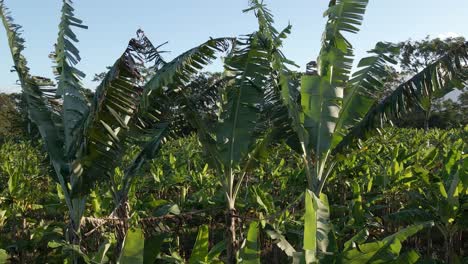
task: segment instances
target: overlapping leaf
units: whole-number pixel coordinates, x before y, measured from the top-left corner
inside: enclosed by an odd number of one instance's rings
[[[77,192],[85,192],[98,179],[104,180],[103,176],[110,176],[118,165],[125,151],[125,145],[128,134],[130,123],[136,114],[142,91],[140,84],[141,76],[139,69],[142,65],[142,50],[145,46],[137,39],[132,39],[123,55],[119,58],[111,68],[101,83],[97,88],[92,103],[91,112],[86,122],[84,134],[86,139],[84,149],[82,164],[84,168],[84,174],[77,186],[80,190],[76,189]]]
[[[264,93],[263,89],[269,73],[269,59],[268,52],[259,45],[257,35],[250,35],[246,39],[237,41],[235,50],[232,53],[226,60],[225,68],[234,78],[232,85],[227,87],[225,97],[221,111],[220,118],[223,121],[218,124],[215,132],[220,154],[220,159],[226,169],[231,169],[240,162],[251,146],[255,139],[252,137],[255,127],[255,123],[259,116],[260,110],[260,103],[262,102]]]
[[[343,89],[338,87],[333,87],[328,80],[320,76],[304,75],[301,80],[301,102],[303,113],[301,120],[306,131],[308,131],[309,141],[308,151],[314,152],[318,160],[320,160],[320,156],[330,148],[332,137],[339,114],[340,109],[339,105],[343,93]]]
[[[169,132],[169,136],[176,137],[183,134],[180,127],[178,127],[177,116],[184,104],[182,89],[190,85],[195,77],[203,68],[219,55],[216,53],[223,53],[228,51],[232,45],[234,39],[230,38],[218,38],[216,39],[211,39],[206,42],[183,53],[168,63],[165,63],[143,87],[142,97],[140,98],[138,119],[134,121],[136,126],[144,130],[150,128],[162,118],[166,123],[169,119],[177,122],[171,122],[171,128]]]
[[[142,107],[148,107],[151,94],[160,90],[169,85],[183,85],[189,83],[192,77],[197,73],[205,66],[217,57],[216,52],[226,52],[234,40],[231,38],[218,38],[216,39],[211,39],[204,43],[183,53],[165,65],[144,85],[142,101]]]
[[[274,19],[273,15],[265,5],[257,0],[252,0],[249,9],[244,10],[244,12],[253,11],[256,15],[259,27],[258,33],[261,40],[261,44],[271,55],[271,70],[268,85],[265,85],[266,89],[263,110],[264,115],[263,119],[267,121],[265,124],[274,128],[273,134],[278,134],[278,138],[284,138],[292,145],[296,145],[296,137],[293,133],[297,132],[302,143],[305,137],[302,125],[299,120],[300,112],[297,102],[299,101],[299,79],[298,75],[291,71],[287,66],[293,66],[298,67],[295,63],[287,59],[281,50],[284,39],[291,33],[291,25],[286,26],[282,31],[278,31],[274,25]]]

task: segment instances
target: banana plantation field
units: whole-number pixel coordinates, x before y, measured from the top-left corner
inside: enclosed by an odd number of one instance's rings
[[[25,47],[22,31],[4,1],[0,0],[0,14],[6,33],[12,59],[1,58],[3,63],[12,62],[22,91],[8,104],[0,97],[1,110],[13,112],[0,125],[0,263],[118,263],[122,264],[191,263],[468,263],[468,112],[464,90],[468,85],[468,43],[463,38],[403,43],[378,42],[365,58],[355,61],[352,44],[345,38],[359,31],[369,0],[331,0],[324,14],[326,22],[317,59],[308,63],[305,73],[281,52],[291,32],[291,25],[277,30],[271,11],[260,0],[251,0],[245,11],[257,19],[258,29],[240,36],[211,38],[168,61],[140,29],[107,71],[96,76],[100,83],[93,92],[82,85],[85,74],[76,67],[81,58],[76,46],[80,30],[88,28],[74,14],[73,1],[63,0],[58,35],[52,55],[56,80],[32,75],[23,52]],[[204,68],[220,57],[224,66],[223,73],[208,73]],[[461,105],[451,101],[439,102],[452,90],[462,90]],[[403,127],[402,122],[410,123],[418,114],[422,116],[421,128]],[[448,125],[438,129],[434,124],[436,115]],[[425,57],[427,63],[420,63],[411,56]],[[4,134],[15,129],[22,132]]]

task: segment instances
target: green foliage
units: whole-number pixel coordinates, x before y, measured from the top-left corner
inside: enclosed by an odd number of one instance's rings
[[[429,65],[433,63],[440,57],[449,50],[455,49],[464,43],[465,39],[462,37],[442,39],[436,38],[432,39],[428,36],[421,40],[414,41],[410,40],[395,44],[401,48],[396,59],[399,63],[401,69],[394,69],[388,85],[384,88],[386,94],[390,93],[393,89],[396,83],[400,82],[404,79],[421,71]],[[462,95],[459,96],[458,102],[451,99],[444,98],[442,93],[435,92],[434,94],[424,99],[419,109],[415,109],[412,115],[406,116],[402,116],[401,118],[392,120],[399,126],[421,128],[435,127],[442,128],[447,128],[462,127],[467,124],[463,114],[463,108]]]
[[[416,248],[417,252],[409,251],[414,246],[384,237],[391,237],[395,226],[405,227],[419,221],[434,220],[435,228],[427,229],[432,235],[433,243],[443,248],[444,240],[437,240],[442,228],[448,227],[455,234],[460,232],[450,226],[464,229],[463,218],[466,208],[462,206],[450,207],[448,201],[457,201],[449,196],[453,180],[449,175],[456,173],[460,174],[459,188],[464,188],[462,179],[466,179],[466,168],[463,164],[463,156],[459,156],[464,147],[460,140],[466,131],[433,131],[426,135],[422,131],[392,129],[380,136],[361,143],[361,148],[347,153],[341,158],[325,189],[328,193],[331,230],[328,234],[326,252],[337,252],[332,259],[349,258],[363,259],[371,255],[387,256],[395,261],[405,261],[409,259],[426,259],[425,249]],[[295,207],[289,207],[301,192],[294,191],[305,184],[300,179],[301,168],[295,167],[301,157],[288,157],[290,149],[283,145],[270,150],[271,155],[252,171],[261,181],[249,177],[245,179],[252,188],[241,192],[239,210],[246,211],[254,210],[260,219],[257,241],[257,250],[262,250],[262,258],[269,258],[263,253],[266,238],[271,238],[274,246],[285,251],[285,256],[298,257],[306,239],[314,238],[308,230],[303,237],[294,234],[302,229],[301,210],[294,213],[286,213]],[[163,147],[161,159],[153,161],[150,169],[153,173],[139,179],[136,183],[137,188],[148,188],[129,193],[138,197],[135,209],[141,217],[161,209],[153,198],[166,199],[168,208],[175,202],[181,205],[181,215],[186,210],[208,208],[224,205],[222,198],[209,198],[219,190],[219,184],[207,184],[217,180],[212,171],[206,168],[201,151],[194,137],[170,142]],[[144,240],[144,261],[168,259],[168,246],[178,252],[173,239],[163,233]],[[3,145],[5,154],[12,156],[16,162],[23,156],[28,160],[34,160],[34,155],[41,155],[37,151],[27,155],[14,142]],[[208,237],[204,226],[199,230],[206,246],[212,245],[214,239],[223,239],[214,232]],[[106,263],[105,256],[97,252],[89,255],[89,260]],[[458,189],[458,202],[461,206],[465,202],[466,194]],[[317,259],[326,263],[333,256],[319,253]],[[151,186],[157,177],[159,184],[156,194],[151,194]],[[435,258],[444,259],[443,251],[434,250]],[[68,254],[76,251],[70,250],[49,253],[49,258],[61,252]],[[101,253],[107,248],[114,246],[103,242],[101,248]],[[212,246],[207,255],[215,254],[217,246]],[[343,191],[348,198],[344,203],[340,202]],[[217,213],[213,211],[207,215],[215,218]],[[424,229],[418,239],[426,238]],[[181,192],[185,188],[185,198],[181,200]],[[111,211],[112,205],[102,208]],[[39,159],[36,166],[44,166]],[[32,182],[47,178],[33,178]],[[60,239],[60,233],[56,233],[55,239]],[[28,150],[28,143],[21,147]],[[345,206],[345,215],[340,214]],[[453,214],[447,208],[454,208]],[[112,250],[106,250],[108,257]],[[246,232],[250,223],[246,223]],[[366,256],[361,252],[370,252]],[[443,187],[437,182],[444,182]],[[30,193],[43,194],[48,192]]]
[[[145,264],[151,264],[155,262],[161,251],[161,247],[164,242],[165,236],[161,234],[160,235],[156,235],[145,239],[144,256],[143,256]]]
[[[402,127],[424,128],[426,122],[428,127],[445,129],[456,128],[460,128],[465,126],[468,124],[468,120],[466,117],[468,114],[466,105],[468,104],[467,99],[468,90],[464,88],[455,100],[446,97],[434,99],[431,103],[431,107],[429,115],[426,115],[424,111],[415,111],[412,115],[403,117],[399,120],[395,120],[394,122],[397,126]]]
[[[424,98],[434,96],[438,94],[444,95],[456,88],[463,89],[466,81],[466,72],[463,67],[458,61],[465,60],[468,56],[466,43],[454,49],[450,50],[443,56],[407,81],[398,86],[391,94],[370,109],[361,122],[353,128],[348,139],[356,136],[360,136],[371,128],[376,126],[392,117],[398,117],[403,113],[416,109],[424,104]],[[428,85],[432,89],[425,89]]]
[[[360,150],[352,152],[343,157],[335,176],[331,178],[332,189],[339,188],[341,179],[334,177],[339,175],[360,186],[361,205],[364,211],[365,222],[356,226],[364,226],[400,225],[426,221],[432,221],[437,229],[430,232],[434,237],[429,240],[437,239],[435,233],[448,239],[465,227],[467,223],[459,217],[466,212],[460,205],[466,198],[466,188],[456,175],[464,175],[464,158],[462,153],[466,147],[459,139],[465,137],[466,131],[458,130],[446,131],[432,130],[425,134],[422,130],[394,129],[379,136],[362,143]],[[354,205],[349,208],[350,217],[346,217],[342,220],[355,224],[360,222],[354,215]],[[442,260],[445,254],[453,254],[449,248],[442,251],[435,251]],[[441,239],[441,243],[445,244],[448,240]]]
[[[390,263],[393,261],[400,261],[399,256],[402,245],[401,243],[418,232],[426,226],[432,225],[432,223],[427,224],[420,224],[411,226],[401,230],[394,234],[376,242],[366,243],[358,245],[354,242],[354,249],[348,249],[342,253],[342,259],[343,263],[351,263],[355,264],[360,263]],[[416,257],[412,256],[410,257],[413,259]]]
[[[198,234],[189,259],[188,262],[189,264],[214,263],[222,263],[218,258],[221,252],[225,250],[225,242],[223,241],[213,246],[209,251],[209,230],[207,225],[204,225],[199,228]]]
[[[75,17],[71,1],[63,0],[56,50],[53,54],[58,85],[45,78],[32,76],[22,54],[24,42],[4,3],[0,0],[0,16],[5,27],[15,70],[18,74],[29,119],[36,125],[42,142],[5,141],[0,147],[0,247],[0,261],[53,263],[63,261],[67,263],[257,263],[271,261],[301,263],[414,263],[427,260],[455,262],[463,258],[464,241],[460,239],[466,228],[468,181],[466,145],[467,130],[411,130],[382,128],[386,122],[419,108],[429,113],[433,99],[466,86],[468,50],[463,40],[399,45],[379,43],[359,62],[357,71],[352,73],[353,47],[343,34],[359,32],[368,0],[331,0],[325,14],[327,21],[317,62],[310,62],[305,74],[289,69],[296,64],[285,57],[280,48],[293,27],[276,30],[272,12],[260,1],[253,0],[245,11],[254,13],[258,21],[258,30],[240,38],[213,38],[166,62],[141,29],[105,75],[92,98],[79,82],[85,75],[75,67],[80,59],[74,27],[87,28]],[[224,73],[209,75],[200,71],[220,54],[224,55]],[[398,85],[391,65],[397,62],[407,71],[413,66],[419,69]],[[2,113],[21,113],[17,102],[10,101]],[[426,66],[410,59],[413,55],[429,62]],[[0,128],[11,134],[11,124]],[[389,94],[383,91],[390,86],[397,86]],[[379,135],[370,137],[372,131],[380,131]]]
[[[378,42],[373,50],[369,51],[372,55],[361,59],[357,66],[359,68],[352,76],[344,90],[344,96],[342,109],[337,122],[336,131],[345,131],[350,127],[354,125],[369,111],[370,107],[374,104],[376,99],[384,85],[384,81],[390,74],[387,64],[396,64],[394,57],[398,51],[398,47],[389,43]],[[342,135],[336,132],[334,142],[339,142]]]

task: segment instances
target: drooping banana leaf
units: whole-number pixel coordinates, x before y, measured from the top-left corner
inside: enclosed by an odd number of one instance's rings
[[[128,136],[129,124],[136,113],[141,93],[141,88],[139,84],[141,77],[139,70],[141,66],[142,46],[140,41],[136,39],[132,39],[122,56],[116,61],[97,88],[93,100],[90,113],[85,124],[84,136],[86,140],[84,145],[81,163],[83,167],[84,173],[79,179],[74,187],[74,193],[86,193],[95,182],[99,180],[103,180],[110,176],[118,165],[125,151],[125,144]]]
[[[217,53],[228,52],[234,40],[231,38],[218,38],[216,39],[211,39],[206,42],[183,53],[168,63],[165,63],[143,87],[142,97],[140,98],[138,118],[134,122],[136,127],[140,128],[140,132],[150,129],[156,124],[162,122],[169,122],[173,120],[178,111],[183,111],[184,105],[191,105],[186,103],[185,96],[187,92],[183,91],[203,68],[219,55]],[[177,126],[177,123],[171,122],[171,125],[168,136],[171,137],[177,137],[183,135]],[[188,95],[189,99],[192,96]]]
[[[233,44],[234,38],[220,38],[216,39],[211,39],[204,43],[183,53],[168,63],[162,66],[150,80],[144,85],[141,99],[139,105],[139,109],[138,118],[134,125],[144,129],[150,128],[159,121],[155,113],[161,112],[161,108],[172,111],[175,105],[181,111],[192,126],[197,129],[199,135],[201,140],[205,138],[205,142],[212,142],[209,144],[204,144],[204,146],[214,145],[208,131],[213,129],[199,115],[196,105],[198,102],[198,95],[194,95],[190,94],[182,88],[189,86],[195,75],[205,66],[217,57],[217,52],[227,52]],[[171,126],[168,132],[170,136],[174,135],[173,131],[179,128]],[[212,152],[209,156],[213,158],[219,156]],[[168,100],[174,100],[168,104]],[[220,84],[224,85],[224,81]]]
[[[129,190],[132,180],[136,175],[139,169],[149,160],[155,157],[165,136],[177,134],[179,128],[174,126],[173,122],[174,108],[181,99],[180,89],[180,85],[185,84],[194,77],[193,74],[197,73],[205,64],[209,63],[211,59],[215,58],[215,51],[225,51],[229,48],[231,39],[223,38],[225,39],[213,39],[197,47],[190,50],[168,63],[162,63],[161,68],[157,70],[154,76],[144,85],[139,93],[140,97],[135,97],[135,104],[136,110],[135,117],[129,121],[130,130],[129,132],[132,142],[143,142],[141,151],[135,156],[134,160],[131,164],[125,171],[125,175],[123,181],[123,189],[118,192],[124,196]],[[146,38],[142,42],[151,44]],[[141,45],[140,49],[148,45]],[[146,57],[148,52],[143,51]]]
[[[389,95],[385,98],[373,104],[366,114],[349,132],[338,145],[334,151],[336,152],[352,143],[354,139],[365,137],[371,130],[380,127],[393,118],[399,118],[402,114],[407,113],[419,108],[423,99],[435,93],[441,94],[445,94],[457,88],[459,89],[466,86],[468,78],[468,72],[467,68],[468,62],[468,43],[465,43],[450,51],[404,83],[400,85]]]
[[[265,230],[267,234],[272,240],[287,256],[292,257],[296,251],[294,248],[279,231],[274,229],[271,225],[267,224]]]

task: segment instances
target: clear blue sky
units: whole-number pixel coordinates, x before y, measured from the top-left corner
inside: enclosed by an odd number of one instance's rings
[[[88,30],[75,30],[80,40],[79,46],[83,60],[77,67],[88,74],[84,82],[85,86],[93,88],[97,85],[90,81],[94,74],[103,71],[117,59],[125,48],[129,39],[134,36],[136,30],[141,27],[154,44],[170,41],[164,48],[172,52],[165,55],[168,60],[184,51],[205,41],[210,37],[235,36],[252,32],[257,27],[254,15],[241,13],[248,6],[248,0],[175,0],[167,1],[145,0],[134,1],[122,0],[75,0],[76,15],[89,26]],[[468,29],[466,20],[468,12],[468,0],[371,0],[366,13],[364,24],[360,33],[349,38],[355,47],[357,56],[361,57],[379,41],[400,41],[408,39],[419,39],[429,35],[436,36],[454,33],[467,37]],[[6,5],[10,8],[16,23],[23,25],[26,48],[25,53],[33,74],[49,77],[53,77],[51,69],[52,63],[48,57],[56,38],[61,0],[5,0]],[[311,60],[316,58],[325,21],[322,16],[328,0],[264,0],[275,15],[277,28],[283,28],[289,21],[293,26],[292,34],[285,43],[284,51],[287,56],[301,66]],[[6,36],[2,26],[0,30],[0,92],[20,91],[15,82],[17,78],[15,73],[10,73],[12,62],[7,45]]]

